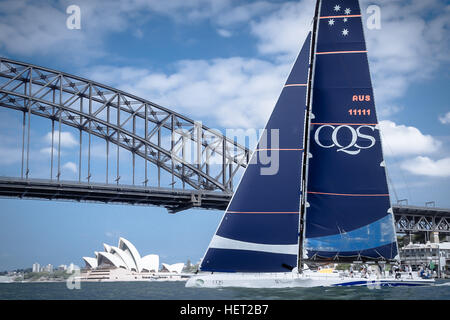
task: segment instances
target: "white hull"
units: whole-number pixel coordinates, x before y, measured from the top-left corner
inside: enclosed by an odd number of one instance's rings
[[[335,273],[328,273],[306,272],[299,274],[296,272],[288,273],[209,273],[199,274],[192,277],[186,282],[186,287],[220,288],[227,287],[266,288],[288,288],[301,287],[305,288],[318,287],[345,286],[366,286],[370,288],[375,288],[385,286],[391,287],[396,286],[417,286],[430,285],[434,284],[434,279],[424,279],[417,277],[405,277],[398,279],[391,277],[377,277],[375,276],[367,278],[359,276],[351,277],[347,276],[345,277]]]

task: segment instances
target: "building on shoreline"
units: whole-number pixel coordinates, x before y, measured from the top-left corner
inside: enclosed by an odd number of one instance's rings
[[[46,272],[51,273],[55,270],[54,269],[52,264],[48,264],[48,265],[42,268],[41,271],[42,272]]]
[[[158,254],[150,254],[142,257],[134,245],[129,241],[121,237],[117,246],[113,246],[103,243],[104,251],[100,252],[95,252],[95,257],[83,257],[86,267],[82,271],[81,276],[81,280],[88,281],[147,281],[160,279],[175,280],[182,280],[181,272],[184,267],[184,263],[178,263],[170,265],[163,262],[161,272],[159,267],[160,263]]]
[[[57,269],[57,270],[62,271],[66,271],[67,269],[67,265],[61,264],[63,265],[59,265]]]
[[[39,272],[41,271],[41,267],[39,263],[34,263],[32,266],[32,272]]]
[[[429,268],[431,264],[439,277],[445,274],[448,274],[450,269],[450,242],[432,243],[428,241],[426,244],[418,243],[410,243],[400,249],[400,257],[403,265],[411,267],[413,271],[419,270],[421,268]]]

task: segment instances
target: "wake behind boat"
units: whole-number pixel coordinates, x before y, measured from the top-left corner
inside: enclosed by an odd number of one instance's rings
[[[188,279],[186,287],[295,287],[376,285],[385,286],[432,284],[433,280],[413,276],[409,278],[387,277],[383,275],[364,277],[357,275],[350,277],[338,273],[324,274],[305,269],[303,264],[368,262],[377,263],[390,263],[398,260],[398,249],[377,119],[360,9],[358,0],[317,0],[312,30],[308,35],[294,65],[257,146],[201,263],[201,273]],[[276,170],[266,165],[268,156],[278,159]]]

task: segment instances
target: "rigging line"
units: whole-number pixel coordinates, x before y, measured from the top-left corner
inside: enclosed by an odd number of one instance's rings
[[[374,197],[381,196],[379,197],[385,196],[389,196],[389,194],[347,194],[333,193],[319,192],[307,191],[307,193],[312,194],[328,195],[345,196],[365,197]]]
[[[383,160],[385,172],[387,180],[388,188],[388,193],[391,189],[393,191],[397,204],[398,202],[398,197],[395,186],[392,181],[388,172],[387,164],[386,159],[383,152],[383,141],[385,141],[383,134],[381,129],[379,127],[380,137],[381,147]],[[392,152],[391,148],[387,145],[391,151]],[[390,188],[389,189],[389,184],[392,187]]]
[[[271,212],[253,211],[255,212],[249,211],[227,211],[227,213],[247,214],[299,214],[299,212],[298,211],[290,212]]]
[[[403,174],[402,170],[400,169],[399,171],[404,184],[409,198],[411,201],[413,200],[410,191],[409,187],[404,175]],[[389,150],[392,155],[394,154],[393,150],[388,142],[388,141],[383,133],[383,130],[379,130],[380,133],[385,144]],[[391,182],[391,184],[393,188],[394,193],[398,201],[397,195],[396,188],[392,181],[388,175],[387,168],[388,167],[387,163],[386,158],[384,158],[385,164],[386,174]],[[399,163],[393,155],[393,160],[394,164],[400,167]]]
[[[388,178],[389,183],[392,187],[392,190],[394,194],[397,204],[399,199],[395,188],[395,187],[391,178],[388,172],[387,165],[385,165],[385,169],[387,180]],[[386,161],[385,158],[384,161]]]

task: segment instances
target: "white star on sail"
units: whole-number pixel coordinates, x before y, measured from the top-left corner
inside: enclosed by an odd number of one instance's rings
[[[344,29],[342,32],[343,37],[344,36],[347,36],[349,33],[348,29]]]
[[[329,25],[332,26],[335,24],[335,20],[334,19],[330,19],[328,22]]]
[[[345,10],[345,14],[348,15],[351,13],[351,9],[350,8],[346,8]]]
[[[340,11],[340,8],[342,8],[338,5],[337,4],[334,8],[334,11]]]
[[[347,22],[348,20],[348,18],[343,18],[343,22]]]

